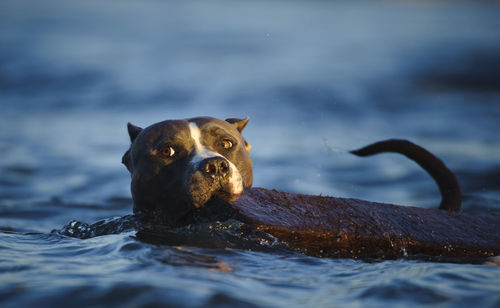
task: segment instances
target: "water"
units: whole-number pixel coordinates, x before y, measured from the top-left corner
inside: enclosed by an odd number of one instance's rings
[[[409,161],[394,154],[364,159],[349,156],[345,151],[385,138],[408,138],[428,148],[442,158],[457,175],[464,191],[464,211],[480,214],[500,212],[500,32],[499,5],[493,2],[474,2],[254,1],[154,1],[84,2],[3,0],[0,4],[0,197],[0,298],[2,307],[71,305],[82,306],[262,307],[403,306],[500,306],[500,269],[494,266],[438,263],[404,260],[368,262],[357,260],[313,258],[282,250],[260,251],[156,245],[136,241],[134,231],[81,239],[50,233],[74,219],[91,224],[99,220],[131,214],[129,175],[119,159],[128,146],[126,122],[144,126],[166,119],[209,115],[223,118],[251,116],[244,134],[253,147],[255,186],[305,193],[350,197],[433,208],[439,203],[438,191],[430,177]]]

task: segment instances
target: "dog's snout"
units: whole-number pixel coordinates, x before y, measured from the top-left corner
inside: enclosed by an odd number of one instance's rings
[[[200,165],[202,170],[207,174],[211,176],[224,176],[228,174],[230,170],[229,164],[228,164],[227,160],[221,157],[213,157],[211,158],[205,159]]]

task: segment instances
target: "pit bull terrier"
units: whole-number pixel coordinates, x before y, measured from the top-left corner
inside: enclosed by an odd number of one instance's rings
[[[167,120],[142,129],[128,122],[128,131],[131,142],[130,149],[124,154],[122,161],[130,172],[132,177],[131,189],[134,202],[134,211],[153,211],[163,214],[167,220],[177,220],[191,210],[202,206],[214,196],[229,202],[237,200],[243,193],[244,189],[252,186],[253,175],[252,170],[252,162],[249,154],[251,147],[241,134],[249,119],[228,119],[224,121],[208,117],[199,117],[183,120]],[[458,211],[460,207],[461,195],[458,184],[454,176],[438,158],[421,148],[405,140],[388,140],[351,152],[359,156],[366,156],[386,152],[392,152],[404,154],[417,162],[434,177],[441,191],[443,198],[440,209]]]
[[[367,156],[387,152],[400,153],[415,161],[433,177],[440,189],[442,200],[439,210],[390,205],[354,199],[299,195],[251,187],[253,178],[252,163],[249,154],[251,147],[241,134],[249,119],[231,119],[224,120],[208,117],[197,117],[183,120],[169,120],[157,123],[143,129],[128,123],[128,129],[131,145],[123,156],[122,161],[132,175],[131,188],[134,204],[134,214],[145,214],[166,225],[174,225],[186,216],[201,209],[213,208],[215,212],[234,211],[239,215],[238,219],[256,228],[287,242],[289,246],[304,253],[316,256],[395,258],[415,254],[421,254],[452,257],[488,257],[500,254],[500,217],[485,217],[457,213],[461,205],[461,192],[454,174],[436,157],[424,149],[406,140],[385,140],[351,152],[359,156]],[[213,200],[218,200],[227,205],[220,207],[212,206]]]

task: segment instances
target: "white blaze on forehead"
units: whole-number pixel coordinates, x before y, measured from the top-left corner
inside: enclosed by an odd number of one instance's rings
[[[189,122],[189,127],[192,140],[193,139],[195,146],[195,148],[196,152],[200,152],[203,147],[200,140],[201,138],[201,133],[198,127],[195,123],[191,122]]]
[[[195,154],[190,162],[197,165],[197,164],[203,160],[207,158],[214,157],[221,157],[223,156],[218,153],[214,152],[207,149],[201,144],[201,134],[200,130],[196,124],[192,122],[189,122],[189,126],[191,137],[194,143],[195,150]]]
[[[200,162],[207,158],[216,157],[224,157],[220,154],[207,149],[202,145],[201,140],[201,133],[199,127],[194,122],[189,122],[189,126],[191,137],[194,143],[194,148],[195,152],[193,157],[190,163],[194,169],[197,170],[199,166]],[[240,173],[236,167],[233,163],[226,159],[230,166],[230,174],[229,181],[231,185],[231,193],[236,194],[241,194],[243,191],[243,180]]]

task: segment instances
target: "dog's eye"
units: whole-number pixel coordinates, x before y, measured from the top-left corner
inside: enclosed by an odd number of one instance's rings
[[[233,143],[230,140],[226,139],[222,139],[224,140],[221,140],[221,146],[225,149],[229,149],[233,147]]]
[[[170,157],[174,156],[175,152],[175,150],[170,146],[164,146],[160,151],[160,152],[163,156]]]

